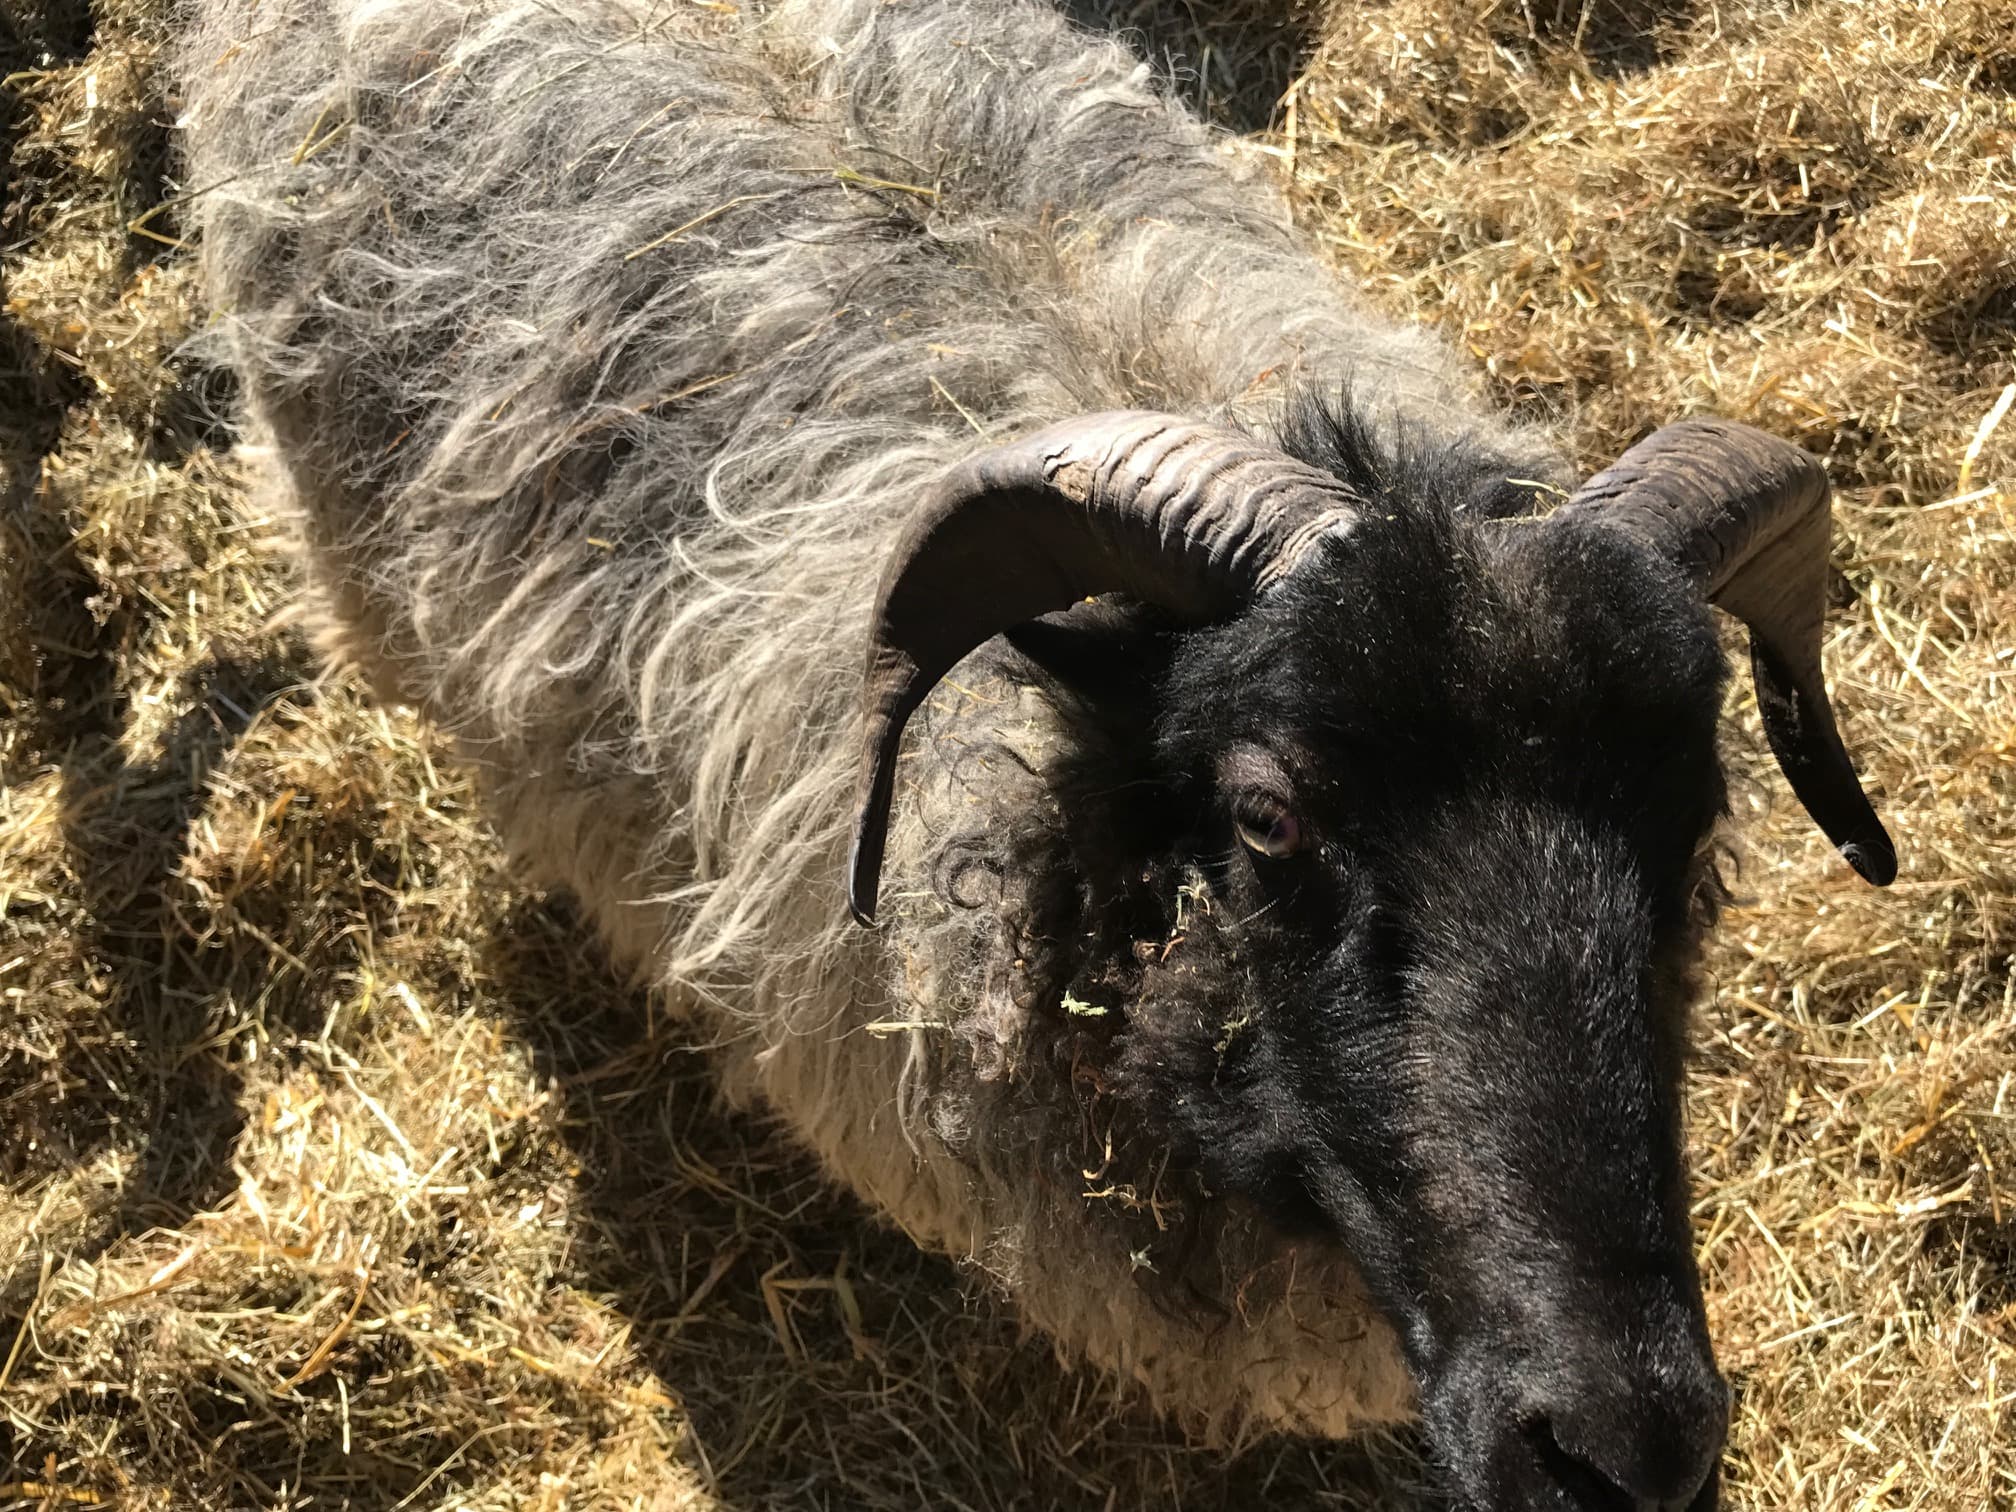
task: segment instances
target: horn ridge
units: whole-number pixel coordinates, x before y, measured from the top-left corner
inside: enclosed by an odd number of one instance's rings
[[[1233,429],[1149,411],[1123,411],[1084,417],[976,454],[951,468],[933,489],[890,554],[873,616],[864,685],[861,771],[848,884],[850,910],[861,923],[872,922],[903,727],[941,677],[969,652],[998,632],[1100,593],[1121,592],[1198,623],[1224,617],[1284,576],[1320,535],[1350,516],[1359,501],[1342,481]]]
[[[1789,442],[1734,421],[1703,417],[1671,424],[1622,454],[1549,517],[1550,530],[1601,528],[1624,531],[1673,564],[1714,604],[1743,621],[1750,633],[1752,670],[1767,741],[1800,802],[1856,872],[1875,886],[1889,885],[1898,869],[1894,845],[1863,790],[1835,723],[1821,660],[1831,523],[1829,483],[1819,461]]]

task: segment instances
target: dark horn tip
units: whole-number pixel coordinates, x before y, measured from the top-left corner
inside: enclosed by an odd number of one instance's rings
[[[1896,879],[1898,864],[1894,846],[1886,833],[1877,836],[1842,844],[1839,851],[1856,873],[1874,887],[1887,887]]]
[[[862,852],[862,836],[858,828],[850,848],[848,870],[848,909],[853,919],[858,925],[868,928],[874,927],[879,888],[879,863],[864,871]]]

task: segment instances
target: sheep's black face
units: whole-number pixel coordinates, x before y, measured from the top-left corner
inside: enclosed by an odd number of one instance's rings
[[[1167,639],[1153,697],[1156,810],[1174,851],[1129,863],[1173,878],[1192,868],[1209,882],[1175,958],[1210,980],[1186,987],[1188,1012],[1157,1014],[1149,975],[1112,1073],[1120,1095],[1157,1115],[1211,1190],[1245,1195],[1282,1228],[1346,1245],[1399,1330],[1419,1381],[1432,1444],[1464,1499],[1480,1508],[1711,1508],[1727,1398],[1710,1353],[1689,1234],[1679,1107],[1689,961],[1698,935],[1707,838],[1725,801],[1714,736],[1725,672],[1706,608],[1658,565],[1621,542],[1562,543],[1516,524],[1461,525],[1439,510],[1371,514],[1236,623]]]

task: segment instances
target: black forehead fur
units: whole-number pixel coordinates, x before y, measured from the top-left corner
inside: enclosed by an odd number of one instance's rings
[[[1348,386],[1333,392],[1305,386],[1287,397],[1277,432],[1281,450],[1340,479],[1369,501],[1384,498],[1406,501],[1439,514],[1470,519],[1503,518],[1533,514],[1544,507],[1550,495],[1549,480],[1520,476],[1500,456],[1468,437],[1450,440],[1406,428],[1383,439],[1352,401]]]
[[[1254,1277],[1222,1272],[1229,1245],[1204,1240],[1242,1222],[1321,1236],[1329,1227],[1304,1150],[1297,1087],[1326,1072],[1311,1046],[1267,999],[1268,964],[1319,948],[1292,909],[1245,918],[1215,758],[1241,740],[1299,753],[1297,801],[1348,838],[1373,888],[1391,888],[1436,809],[1487,793],[1523,817],[1567,815],[1606,834],[1645,871],[1642,894],[1619,902],[1654,918],[1656,993],[1682,999],[1697,938],[1721,893],[1699,847],[1724,799],[1712,741],[1725,671],[1706,609],[1674,576],[1619,539],[1560,540],[1525,518],[1547,498],[1491,456],[1424,444],[1385,445],[1354,421],[1349,405],[1306,396],[1289,411],[1283,447],[1349,483],[1367,501],[1364,516],[1237,622],[1185,632],[1139,611],[1094,620],[1106,659],[1095,675],[1057,675],[1054,657],[996,653],[1003,675],[1047,688],[1071,736],[1041,772],[1019,774],[972,743],[975,823],[940,844],[934,874],[941,902],[973,920],[970,970],[984,1000],[960,1038],[982,1070],[951,1075],[977,1106],[961,1125],[994,1141],[971,1156],[1026,1162],[1033,1147],[1051,1180],[1082,1187],[1093,1170],[1141,1241],[1141,1284],[1172,1305],[1254,1302]],[[1445,848],[1439,892],[1465,882]],[[1503,875],[1519,858],[1500,855],[1477,875]],[[1379,1108],[1345,1111],[1376,1123]]]
[[[1217,736],[1297,740],[1360,811],[1387,812],[1404,824],[1431,794],[1502,783],[1577,814],[1627,826],[1643,854],[1684,846],[1723,802],[1718,773],[1707,755],[1727,673],[1706,604],[1675,573],[1620,535],[1540,529],[1534,510],[1549,499],[1537,485],[1508,477],[1498,458],[1422,441],[1382,447],[1344,405],[1304,396],[1291,410],[1283,447],[1347,481],[1367,500],[1363,516],[1237,624],[1198,634],[1173,660],[1161,701],[1165,758],[1178,766]]]

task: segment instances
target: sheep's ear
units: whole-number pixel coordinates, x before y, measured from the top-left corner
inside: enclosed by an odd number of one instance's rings
[[[1043,682],[1080,701],[1095,707],[1136,703],[1150,696],[1168,663],[1172,623],[1166,614],[1127,600],[1098,599],[1022,623],[1003,633],[1012,647],[1028,661]]]

